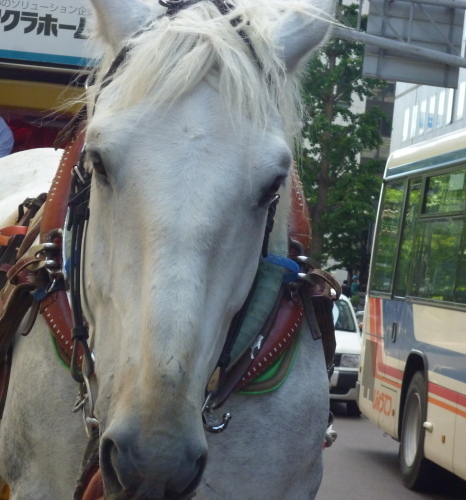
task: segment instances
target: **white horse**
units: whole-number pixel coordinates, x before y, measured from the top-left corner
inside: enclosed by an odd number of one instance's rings
[[[92,175],[87,232],[83,248],[83,310],[91,331],[90,344],[95,357],[95,374],[91,385],[100,432],[100,461],[106,499],[195,499],[294,500],[315,498],[322,476],[322,449],[328,420],[328,382],[321,341],[314,341],[305,322],[294,366],[286,382],[274,392],[257,396],[234,393],[224,405],[234,418],[222,434],[206,434],[201,417],[207,384],[217,364],[232,319],[246,300],[257,270],[270,202],[278,190],[281,196],[270,241],[270,252],[282,253],[287,241],[292,140],[300,121],[296,103],[298,72],[313,49],[324,40],[331,22],[332,0],[232,0],[222,15],[214,1],[190,2],[170,17],[154,0],[92,0],[97,35],[105,44],[105,53],[93,84],[88,91],[88,118],[85,131],[86,168]],[[70,412],[78,390],[66,367],[57,361],[46,324],[40,314],[29,336],[15,338],[10,386],[0,429],[0,477],[10,485],[12,500],[64,500],[72,497],[87,438],[81,417]],[[35,196],[49,187],[57,160],[56,153],[47,149],[13,155],[0,162],[3,214],[7,217],[26,196]],[[129,48],[111,77],[104,76],[123,47]]]

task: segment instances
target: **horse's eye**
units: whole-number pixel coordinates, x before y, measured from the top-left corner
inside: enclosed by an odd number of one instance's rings
[[[269,198],[274,197],[277,192],[281,186],[285,183],[286,177],[287,176],[280,175],[282,176],[277,176],[273,182],[266,191],[265,194],[264,192],[265,197]]]
[[[107,177],[107,173],[102,159],[99,153],[95,152],[91,152],[89,155],[89,158],[92,164],[93,168],[94,171],[99,175],[105,177]]]
[[[269,194],[272,196],[274,196],[281,186],[285,183],[286,177],[287,176],[278,176],[274,181],[270,187],[269,190]]]
[[[279,189],[285,182],[287,176],[281,175],[276,177],[274,181],[266,188],[264,190],[261,197],[260,204],[263,205],[267,205],[276,194]]]

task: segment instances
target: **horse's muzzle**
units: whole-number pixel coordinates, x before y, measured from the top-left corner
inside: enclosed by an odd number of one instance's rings
[[[151,453],[151,458],[147,459],[138,446],[125,440],[105,435],[102,439],[100,454],[100,462],[106,499],[111,500],[190,500],[198,486],[204,471],[207,459],[207,451],[205,447],[191,447],[186,449],[184,453],[176,457],[165,454]]]

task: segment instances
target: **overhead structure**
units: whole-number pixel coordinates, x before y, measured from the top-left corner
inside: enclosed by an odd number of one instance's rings
[[[366,33],[343,27],[336,27],[333,32],[333,36],[366,44],[363,69],[364,76],[427,85],[456,88],[458,84],[458,75],[460,66],[466,68],[466,60],[461,54],[461,49],[466,1],[462,0],[371,0]]]

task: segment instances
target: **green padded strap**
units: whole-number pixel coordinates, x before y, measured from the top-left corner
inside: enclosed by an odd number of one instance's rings
[[[252,344],[260,332],[274,305],[279,293],[285,269],[274,264],[261,260],[258,267],[256,283],[249,307],[231,354],[232,361],[231,366],[235,364],[241,356]]]
[[[294,364],[298,350],[300,335],[296,339],[272,365],[263,373],[238,392],[243,394],[254,395],[269,393],[279,388],[285,381],[288,377]]]

